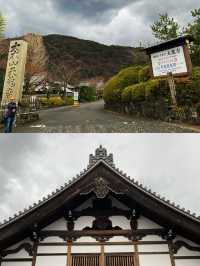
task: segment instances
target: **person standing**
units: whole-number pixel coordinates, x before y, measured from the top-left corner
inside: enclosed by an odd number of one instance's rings
[[[10,101],[7,106],[5,112],[4,117],[4,121],[5,133],[12,133],[13,126],[13,122],[14,123],[17,111],[17,105],[14,97],[12,96],[10,99]]]

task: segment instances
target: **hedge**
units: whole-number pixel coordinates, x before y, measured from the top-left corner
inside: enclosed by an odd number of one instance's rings
[[[138,66],[134,67],[130,67],[125,69],[121,71],[107,82],[104,89],[104,99],[105,101],[110,103],[121,102],[121,95],[123,91],[126,87],[131,85],[136,84],[139,82],[139,69],[140,71],[142,67],[141,66]]]
[[[38,100],[41,107],[51,107],[64,106],[73,105],[74,103],[73,97],[65,97],[61,98],[60,96],[56,96],[48,98],[44,97],[39,97]]]
[[[80,89],[80,95],[79,95],[81,103],[82,102],[91,102],[96,100],[96,89],[93,87],[85,86],[81,86]]]

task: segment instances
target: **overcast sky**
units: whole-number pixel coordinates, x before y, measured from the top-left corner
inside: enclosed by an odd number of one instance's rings
[[[200,135],[164,134],[117,134],[119,135],[99,134],[90,135],[84,134],[56,134],[52,135],[38,134],[33,135],[29,134],[9,136],[1,134],[0,142],[0,220],[12,216],[15,212],[23,209],[33,203],[62,185],[85,168],[87,167],[90,153],[94,153],[94,150],[101,144],[106,147],[109,153],[113,153],[116,166],[128,174],[167,198],[200,215],[199,195],[200,179]]]
[[[182,25],[186,25],[191,19],[190,11],[195,8],[200,8],[199,0],[167,0],[104,0],[36,0],[32,1],[22,0],[0,0],[0,9],[7,21],[6,36],[18,36],[30,32],[34,32],[46,35],[47,34],[55,33],[73,36],[96,41],[107,44],[134,45],[138,45],[141,41],[146,43],[152,39],[151,31],[149,25],[158,18],[158,14],[168,12],[170,16],[174,16],[177,21]]]

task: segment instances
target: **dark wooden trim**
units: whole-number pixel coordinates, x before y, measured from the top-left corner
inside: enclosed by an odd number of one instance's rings
[[[176,255],[178,251],[183,247],[184,247],[189,250],[194,251],[200,252],[200,247],[192,246],[187,243],[183,241],[179,241],[179,240],[173,243],[172,244],[173,251]]]
[[[166,241],[139,241],[138,240],[137,245],[166,245],[169,243]],[[72,242],[72,246],[91,246],[102,245],[102,242],[98,242],[98,241],[96,242]],[[61,243],[56,242],[42,243],[42,242],[37,245],[39,246],[66,246],[66,243]],[[125,242],[105,242],[105,245],[132,245],[133,242],[132,241],[129,241]]]
[[[15,258],[10,259],[12,258],[8,259],[2,259],[2,262],[32,262],[32,258],[23,258],[19,259]]]
[[[45,231],[41,231],[39,236],[43,239],[50,237],[55,236],[59,237],[64,240],[71,239],[76,239],[84,236],[97,237],[106,237],[123,236],[129,238],[135,237],[139,237],[141,239],[146,236],[149,235],[157,235],[161,236],[166,233],[166,229],[140,229],[135,231],[129,230],[93,230],[67,231],[59,230]]]
[[[184,57],[185,55],[186,64],[188,72],[189,77],[191,74],[192,76],[192,63],[191,58],[189,52],[189,50],[186,44],[183,46]]]
[[[39,257],[44,256],[67,256],[67,253],[37,253],[37,256],[41,256]]]
[[[6,250],[1,251],[1,256],[4,257],[5,257],[10,254],[14,254],[22,250],[23,249],[27,252],[29,256],[33,256],[33,246],[29,243],[28,242],[26,243],[21,244],[14,249]]]
[[[177,256],[173,257],[177,260],[180,259],[180,260],[184,260],[185,258],[185,260],[192,259],[200,260],[200,256]]]

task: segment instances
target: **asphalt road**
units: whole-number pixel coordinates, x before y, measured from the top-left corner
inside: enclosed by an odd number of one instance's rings
[[[35,122],[31,124],[24,126],[17,126],[14,130],[15,133],[186,133],[193,132],[193,130],[186,128],[182,126],[159,121],[142,119],[130,117],[115,113],[104,110],[104,104],[102,100],[97,102],[80,104],[82,105],[79,107],[63,107],[54,109],[44,110],[40,112],[40,121]]]

